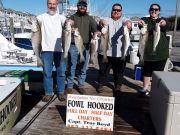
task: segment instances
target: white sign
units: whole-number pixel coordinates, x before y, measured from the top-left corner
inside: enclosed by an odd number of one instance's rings
[[[92,129],[102,130],[109,131],[113,131],[113,127],[114,111],[114,97],[97,96],[87,95],[82,95],[68,94],[67,97],[67,102],[66,121],[66,126],[69,127],[85,128]]]

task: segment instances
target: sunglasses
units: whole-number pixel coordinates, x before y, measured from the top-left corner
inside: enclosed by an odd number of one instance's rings
[[[155,11],[156,12],[160,10],[156,8],[155,8],[150,8],[150,11]]]
[[[121,12],[123,10],[119,9],[112,9],[112,11]]]
[[[84,5],[83,5],[78,5],[78,8],[83,8],[84,9],[88,7]]]

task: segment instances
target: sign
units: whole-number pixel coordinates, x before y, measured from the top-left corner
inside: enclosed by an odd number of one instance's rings
[[[67,102],[66,121],[66,126],[69,127],[84,128],[102,130],[109,131],[113,131],[113,127],[114,111],[114,97],[97,96],[87,95],[82,95],[68,94],[67,97]]]

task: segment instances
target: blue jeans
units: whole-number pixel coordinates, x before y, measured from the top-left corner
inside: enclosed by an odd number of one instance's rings
[[[45,95],[52,95],[54,94],[53,89],[53,78],[52,76],[53,68],[55,65],[56,71],[57,88],[57,94],[61,94],[64,93],[65,85],[65,77],[66,65],[66,61],[65,61],[61,52],[42,52],[42,55],[41,55],[44,66],[43,64],[43,83],[45,91]]]
[[[83,53],[85,60],[83,62],[79,62],[80,58],[80,55],[77,48],[74,44],[71,44],[69,51],[68,60],[68,67],[67,84],[67,88],[73,88],[74,83],[74,79],[76,71],[77,71],[78,87],[83,87],[84,85],[84,84],[86,77],[86,72],[88,67],[89,61],[89,45],[86,45],[84,50]],[[76,69],[77,65],[78,63],[78,69]]]

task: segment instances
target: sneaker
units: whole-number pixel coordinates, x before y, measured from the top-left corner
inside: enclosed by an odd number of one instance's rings
[[[64,91],[66,91],[66,94],[72,94],[73,92],[73,88],[68,88]]]
[[[151,91],[142,89],[140,90],[139,91],[140,95],[143,96],[150,96],[150,92]]]
[[[148,96],[150,96],[150,91],[148,90],[147,89],[145,95]]]
[[[138,91],[140,92],[138,93],[146,93],[146,90],[142,89]]]
[[[51,98],[52,100],[53,95],[47,95],[43,96],[42,101],[44,102],[48,102]]]
[[[66,99],[65,95],[64,94],[60,94],[58,96],[57,94],[57,98],[60,100],[58,101],[65,101]]]
[[[78,90],[80,94],[84,95],[88,95],[87,94],[85,90],[85,89],[80,87]]]
[[[103,85],[101,84],[99,84],[97,89],[95,90],[99,93],[101,93],[105,90]]]

